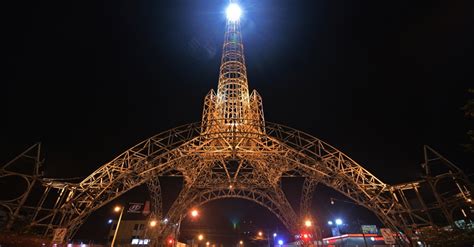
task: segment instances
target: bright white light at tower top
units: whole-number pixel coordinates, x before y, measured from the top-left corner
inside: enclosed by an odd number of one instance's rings
[[[227,19],[231,21],[238,21],[242,13],[242,11],[238,4],[234,3],[232,3],[227,7],[226,11]]]

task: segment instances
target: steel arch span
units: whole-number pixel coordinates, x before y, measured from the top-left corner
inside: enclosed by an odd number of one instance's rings
[[[409,206],[401,202],[396,192],[401,193],[406,189],[399,185],[393,186],[384,183],[340,151],[320,140],[302,132],[285,126],[267,122],[265,125],[266,135],[249,136],[246,132],[241,133],[237,132],[232,133],[233,138],[242,138],[241,142],[246,142],[248,146],[261,151],[257,152],[235,152],[222,147],[211,150],[207,145],[200,146],[196,143],[208,143],[228,138],[228,133],[223,133],[219,136],[199,135],[199,124],[188,124],[156,135],[136,145],[111,161],[105,164],[80,183],[64,183],[45,180],[41,181],[48,192],[57,191],[59,195],[53,208],[47,210],[42,206],[28,208],[37,211],[35,216],[24,229],[42,229],[45,234],[50,234],[53,228],[66,227],[73,234],[90,213],[131,189],[145,183],[159,188],[159,183],[153,182],[164,176],[178,176],[184,179],[185,187],[166,216],[170,223],[179,223],[189,207],[224,198],[239,198],[253,201],[267,208],[279,218],[290,232],[296,233],[301,225],[301,217],[308,217],[308,212],[302,210],[298,217],[279,186],[279,181],[285,177],[305,177],[307,181],[324,184],[335,189],[373,212],[388,226],[409,232],[413,223],[429,225],[430,217],[426,212],[413,213]],[[457,175],[457,181],[464,189],[460,190],[466,197],[470,196],[469,184]],[[12,201],[1,204],[11,210],[10,215],[17,209]],[[161,202],[160,189],[153,191],[156,201]],[[163,227],[160,234],[169,234],[170,229]],[[302,201],[307,200],[313,193],[303,194]],[[154,212],[158,218],[164,213]],[[209,157],[210,151],[218,154]],[[153,205],[160,210],[161,205]],[[233,162],[233,166],[226,166]]]
[[[397,232],[401,231],[410,239],[425,226],[438,230],[447,225],[457,229],[452,209],[461,209],[464,214],[472,204],[472,184],[460,169],[430,148],[425,146],[425,178],[419,181],[397,185],[386,184],[341,151],[319,139],[301,131],[286,126],[265,121],[261,96],[255,91],[249,91],[239,20],[227,20],[217,91],[212,90],[205,96],[201,122],[188,124],[158,134],[139,143],[105,164],[81,181],[49,179],[43,177],[39,171],[42,162],[39,158],[39,145],[34,146],[3,166],[0,172],[0,179],[10,176],[19,176],[28,184],[26,192],[16,199],[0,200],[0,208],[6,208],[7,220],[1,227],[5,231],[16,231],[38,233],[49,236],[55,228],[66,228],[70,238],[91,213],[128,191],[143,184],[147,185],[153,198],[154,216],[162,220],[165,214],[169,222],[160,225],[157,238],[161,239],[172,231],[171,225],[179,224],[187,207],[225,198],[239,198],[253,201],[265,207],[275,214],[293,234],[302,226],[304,216],[311,218],[309,210],[315,184],[321,183],[342,193],[354,202],[374,212],[385,225]],[[170,211],[162,212],[161,186],[158,178],[168,176],[183,177],[184,186]],[[287,177],[301,177],[305,179],[299,214],[295,212],[280,187],[281,179]],[[28,174],[19,173],[12,165],[23,158],[33,158],[34,163],[33,170]],[[429,168],[432,162],[444,162],[446,169],[444,173],[436,173]],[[430,198],[437,198],[434,203],[424,199],[420,189],[432,191]],[[451,184],[449,191],[440,191],[439,181]],[[43,192],[40,196],[34,196],[34,185],[39,185]],[[413,192],[416,198],[408,198],[408,191]],[[431,213],[443,216],[442,220],[433,217]],[[29,154],[37,149],[36,154]]]

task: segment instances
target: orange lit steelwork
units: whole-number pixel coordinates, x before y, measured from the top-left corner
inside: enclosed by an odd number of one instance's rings
[[[311,219],[310,204],[316,185],[320,183],[332,188],[375,213],[387,227],[405,232],[408,238],[414,237],[415,230],[425,227],[455,226],[454,210],[467,212],[472,204],[472,185],[467,177],[461,170],[429,147],[425,147],[424,179],[399,185],[391,185],[383,182],[344,153],[319,139],[296,129],[265,121],[261,96],[255,90],[250,93],[239,20],[227,20],[217,91],[212,90],[205,96],[201,122],[183,125],[158,134],[139,143],[105,164],[80,181],[43,178],[40,168],[42,164],[38,144],[32,147],[1,168],[0,177],[19,176],[28,182],[27,191],[19,197],[8,201],[0,201],[0,208],[5,208],[8,222],[1,228],[5,231],[34,232],[50,237],[55,228],[67,228],[67,239],[71,238],[87,217],[93,212],[128,191],[142,184],[146,184],[152,196],[154,214],[159,223],[155,238],[162,242],[178,240],[180,223],[192,207],[223,198],[238,198],[252,201],[268,209],[283,223],[290,233],[297,235],[302,227],[308,226],[304,219]],[[168,212],[162,213],[161,188],[158,178],[167,176],[182,177],[184,182],[183,188]],[[281,180],[286,177],[300,177],[305,178],[299,215],[293,209],[281,187]],[[34,168],[31,174],[24,174],[14,169],[14,164],[24,158],[34,159]],[[443,173],[436,173],[428,168],[433,160],[443,163],[448,169]],[[439,180],[450,184],[449,193],[445,191],[441,197],[436,185]],[[44,197],[28,197],[34,185],[44,190]],[[437,201],[424,201],[422,194],[429,191]],[[436,210],[437,216],[444,216],[443,221],[432,219],[430,213]],[[310,221],[311,230],[317,231],[318,226]],[[417,206],[411,205],[410,200],[418,200]],[[417,196],[408,200],[408,192]],[[50,198],[55,198],[48,208]]]

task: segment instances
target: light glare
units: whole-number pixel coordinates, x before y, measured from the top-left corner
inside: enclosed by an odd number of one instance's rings
[[[240,7],[236,3],[232,3],[227,7],[226,11],[227,19],[230,21],[238,21],[241,15],[242,11]]]

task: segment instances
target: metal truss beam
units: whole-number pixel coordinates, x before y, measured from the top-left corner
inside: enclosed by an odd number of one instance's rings
[[[310,214],[310,210],[312,202],[313,195],[318,183],[319,183],[319,180],[312,179],[308,178],[305,178],[304,181],[302,189],[302,194],[300,200],[300,216],[302,219],[307,218],[312,218]]]
[[[467,206],[466,202],[471,202],[473,188],[466,176],[460,170],[429,147],[425,147],[426,177],[421,181],[402,185],[392,186],[383,182],[345,154],[334,147],[308,134],[289,127],[264,121],[262,97],[254,90],[250,95],[249,90],[239,21],[227,20],[217,91],[211,90],[205,98],[202,122],[184,125],[161,133],[141,142],[100,167],[80,182],[42,178],[39,172],[40,160],[36,157],[34,169],[27,175],[9,169],[11,162],[1,168],[0,177],[19,176],[27,181],[27,192],[14,200],[0,202],[10,216],[5,228],[10,231],[15,225],[18,231],[34,231],[49,236],[53,229],[59,227],[68,228],[70,238],[91,213],[130,190],[146,183],[151,193],[156,216],[162,216],[161,189],[158,178],[166,176],[178,176],[183,178],[185,186],[167,214],[170,221],[167,226],[160,227],[162,236],[174,231],[179,232],[180,223],[189,207],[203,204],[213,200],[228,198],[238,198],[250,200],[272,211],[293,234],[303,225],[279,186],[283,177],[306,177],[299,213],[307,215],[315,184],[319,182],[338,191],[360,205],[374,212],[386,226],[398,232],[402,230],[410,237],[417,228],[423,226],[443,226],[441,222],[426,212],[432,209],[439,210],[450,226],[454,226],[453,209]],[[428,162],[446,162],[449,171],[435,175]],[[426,185],[436,200],[434,204],[422,199],[421,184]],[[28,198],[35,184],[43,188],[44,194],[29,202]],[[407,190],[414,190],[422,209],[411,204]],[[453,185],[454,190],[441,191],[445,179]],[[24,156],[37,147],[28,150],[18,157]]]
[[[155,176],[148,180],[147,185],[150,194],[152,205],[152,211],[154,215],[157,219],[161,220],[163,215],[162,198],[161,187],[160,183],[159,178],[158,176]]]

